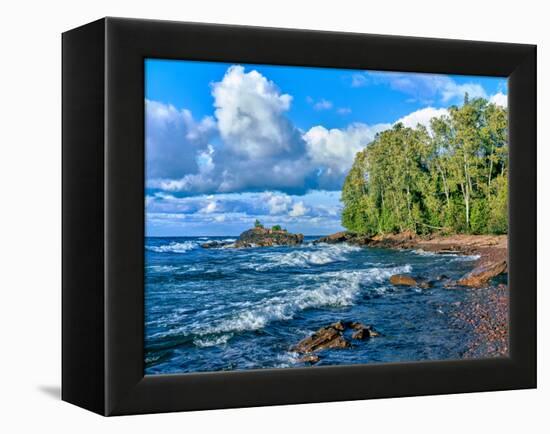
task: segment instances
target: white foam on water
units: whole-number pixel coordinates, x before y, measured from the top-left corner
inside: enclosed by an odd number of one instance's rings
[[[278,354],[276,358],[278,362],[275,366],[275,368],[286,368],[291,367],[295,365],[300,362],[301,357],[303,356],[296,352],[289,351],[289,352]]]
[[[153,355],[151,356],[147,356],[145,359],[145,363],[152,363],[160,359],[162,357],[159,355]]]
[[[151,246],[153,245],[146,246],[146,249],[158,253],[184,253],[197,247],[197,243],[193,241],[186,241],[184,242],[171,242],[168,244],[157,246]]]
[[[353,246],[345,244],[319,244],[311,250],[307,251],[301,250],[293,250],[289,252],[277,253],[272,253],[264,255],[268,262],[258,265],[254,264],[254,268],[263,271],[278,267],[307,267],[319,265],[323,265],[336,262],[345,261],[348,259],[346,255],[351,252],[360,251],[360,247]]]
[[[210,346],[223,345],[229,341],[235,333],[262,329],[271,322],[291,320],[302,310],[331,307],[344,307],[353,305],[361,291],[367,286],[369,290],[376,290],[394,274],[411,272],[412,268],[409,264],[400,266],[371,266],[363,269],[322,272],[310,274],[303,280],[298,280],[295,285],[272,296],[268,296],[257,301],[238,302],[225,316],[216,320],[196,320],[190,323],[188,318],[172,318],[170,328],[154,334],[151,338],[160,338],[180,335],[193,336],[195,345],[205,347]],[[363,250],[359,247],[344,244],[323,244],[298,250],[262,252],[253,265],[257,269],[267,269],[275,267],[311,267],[350,259],[349,254]],[[198,244],[191,242],[184,243],[173,243],[163,246],[154,246],[162,251],[188,251]],[[260,291],[250,288],[255,294],[266,290]]]
[[[439,255],[433,252],[422,250],[424,249],[415,249],[417,250],[412,250],[412,252],[418,255],[423,256],[439,256]]]
[[[204,271],[204,266],[200,266],[192,265],[191,266],[187,266],[185,271],[188,272]]]
[[[258,330],[264,327],[270,322],[288,320],[292,319],[297,313],[306,309],[328,307],[343,307],[353,305],[356,297],[361,290],[361,285],[372,283],[382,283],[394,274],[411,272],[410,264],[398,267],[376,268],[354,271],[340,271],[321,273],[313,278],[319,283],[300,285],[282,295],[262,300],[228,318],[207,326],[202,325],[195,327],[194,333],[200,335],[206,335],[222,333]]]
[[[154,272],[161,273],[166,273],[173,272],[179,269],[179,268],[175,266],[163,265],[154,265],[152,266],[148,266],[147,268]]]
[[[473,261],[479,259],[481,255],[464,255],[456,253],[440,253],[436,252],[426,251],[422,249],[416,249],[411,252],[421,256],[433,257],[450,258],[454,261]]]
[[[216,336],[209,338],[197,338],[193,340],[194,345],[202,348],[207,347],[218,346],[226,344],[233,335],[234,334],[228,333],[230,334],[224,334]]]
[[[482,256],[478,255],[458,255],[452,260],[455,261],[473,261],[477,260]]]

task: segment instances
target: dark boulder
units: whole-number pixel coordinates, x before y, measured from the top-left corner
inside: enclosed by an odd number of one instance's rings
[[[379,333],[370,325],[366,325],[362,323],[358,322],[350,322],[350,328],[354,331],[352,335],[353,339],[359,340],[370,339],[368,338],[379,336]]]
[[[352,347],[345,337],[343,333],[351,333],[351,338],[358,340],[370,339],[369,338],[381,335],[370,325],[366,325],[360,322],[348,321],[338,321],[327,326],[321,328],[310,336],[303,339],[290,349],[290,350],[306,355],[299,361],[305,361],[315,363],[319,360],[319,356],[311,357],[312,353],[328,349],[339,349]]]
[[[331,326],[322,327],[310,336],[305,338],[296,344],[292,349],[299,353],[309,353],[327,349],[346,348],[350,346],[350,344],[343,336],[341,331]]]
[[[371,241],[369,237],[365,235],[356,234],[352,232],[342,231],[326,236],[322,237],[314,241],[314,244],[322,243],[333,244],[346,243],[359,246],[367,246]]]
[[[351,233],[345,231],[341,231],[327,236],[322,237],[316,240],[315,243],[325,243],[332,244],[345,242],[350,240],[353,236]]]
[[[352,333],[352,339],[361,340],[367,339],[370,338],[370,331],[367,329],[360,329]]]
[[[232,242],[218,241],[210,241],[203,243],[199,246],[206,249],[219,248],[232,246],[233,244]]]

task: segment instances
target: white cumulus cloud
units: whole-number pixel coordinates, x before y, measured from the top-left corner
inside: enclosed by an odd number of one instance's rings
[[[308,210],[304,204],[303,201],[302,201],[295,203],[292,207],[291,212],[290,210],[289,215],[292,217],[300,217],[304,215],[308,212]]]
[[[507,95],[502,93],[503,92],[498,92],[490,97],[489,102],[502,107],[507,108],[508,104],[508,99]]]
[[[277,86],[257,71],[245,72],[244,66],[234,65],[229,68],[221,81],[213,84],[212,93],[214,100],[215,112],[221,137],[233,153],[249,158],[263,158],[292,151],[294,128],[284,114],[290,107],[292,99],[290,95],[281,93]]]
[[[145,136],[147,171],[148,177],[156,178],[161,177],[177,177],[197,170],[196,160],[188,158],[189,153],[201,152],[207,150],[209,141],[216,132],[216,124],[213,118],[208,116],[199,121],[195,120],[191,112],[186,109],[178,110],[172,105],[146,99],[145,104]]]
[[[285,213],[288,209],[288,207],[292,204],[292,200],[289,195],[284,194],[271,192],[264,193],[263,199],[264,199],[269,211],[269,214],[274,215]]]
[[[378,124],[351,123],[344,127],[330,129],[322,125],[316,125],[304,131],[297,128],[288,117],[293,98],[265,76],[257,71],[235,65],[228,68],[219,81],[211,84],[211,94],[213,98],[214,116],[196,120],[189,110],[153,101],[146,101],[147,188],[188,195],[275,191],[291,195],[302,195],[313,190],[339,191],[357,153],[362,150],[375,138],[377,133],[390,128],[398,121],[408,127],[415,127],[418,123],[429,128],[431,118],[447,114],[447,109],[425,103],[426,107],[408,114],[393,122]],[[457,104],[467,91],[471,97],[486,96],[483,88],[475,83],[459,83],[451,77],[437,74],[413,74],[378,72],[366,72],[353,75],[356,86],[383,84],[412,96],[415,101],[435,100],[444,101],[451,99]],[[300,211],[300,206],[294,211],[294,202],[279,196],[264,196],[264,213],[276,216]],[[330,100],[305,97],[306,103],[313,108],[334,110],[335,114],[345,115],[351,113],[351,108],[334,106]],[[506,96],[500,92],[490,97],[492,103],[506,105]],[[206,203],[202,208],[207,212]],[[219,205],[214,211],[220,212]]]
[[[396,123],[402,123],[405,127],[414,128],[419,124],[424,126],[430,131],[430,122],[432,118],[444,116],[448,114],[448,110],[443,108],[438,109],[431,107],[427,107],[411,113],[403,117],[396,121]]]
[[[447,102],[454,99],[459,99],[463,98],[467,92],[470,98],[486,98],[487,95],[484,89],[481,85],[473,83],[457,84],[451,78],[445,77],[449,80],[445,80],[441,89],[442,101]]]
[[[377,133],[392,126],[389,124],[379,124],[372,126],[360,123],[354,123],[343,129],[328,129],[322,126],[315,126],[305,133],[303,137],[307,145],[307,153],[313,164],[317,167],[321,167],[326,170],[328,175],[340,175],[347,172],[352,164],[356,153],[361,150],[372,141]]]
[[[218,209],[218,203],[212,196],[207,199],[209,200],[207,203],[199,212],[207,214],[215,213]]]

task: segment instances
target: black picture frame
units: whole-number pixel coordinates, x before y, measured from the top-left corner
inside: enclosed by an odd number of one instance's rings
[[[516,389],[536,387],[536,46],[530,45],[295,30],[113,18],[105,18],[62,34],[63,199],[62,318],[62,399],[103,415],[113,415],[300,403]],[[178,59],[380,70],[463,74],[509,77],[509,222],[510,357],[505,358],[260,370],[144,376],[144,58]]]

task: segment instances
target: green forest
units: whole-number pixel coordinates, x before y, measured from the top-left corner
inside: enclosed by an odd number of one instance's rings
[[[410,231],[420,234],[436,232],[446,233],[497,234],[507,233],[507,207],[508,189],[507,182],[508,160],[507,110],[482,98],[470,99],[466,95],[462,106],[450,107],[447,115],[432,119],[429,130],[420,124],[415,128],[408,128],[399,123],[389,130],[379,133],[373,141],[357,154],[343,186],[341,199],[343,203],[342,224],[349,231],[370,235]]]

